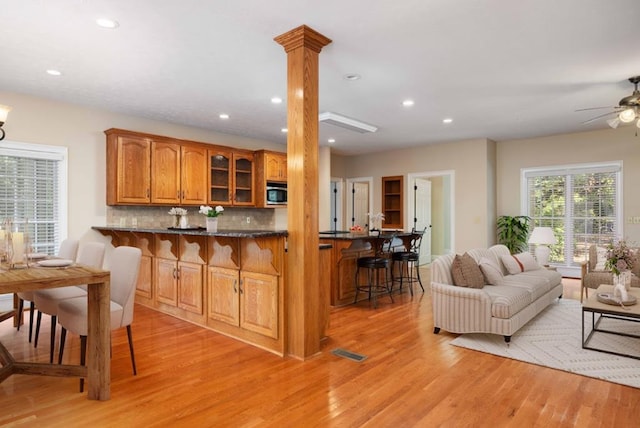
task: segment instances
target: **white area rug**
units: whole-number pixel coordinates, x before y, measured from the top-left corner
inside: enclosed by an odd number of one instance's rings
[[[582,313],[581,305],[577,300],[561,299],[558,303],[553,303],[536,317],[512,336],[510,346],[505,345],[504,336],[477,333],[463,334],[451,342],[453,345],[540,365],[634,387],[640,389],[640,360],[590,350],[582,349],[581,320]],[[640,339],[596,332],[588,345],[593,347],[609,349],[640,356]],[[640,323],[606,319],[599,326],[603,328],[640,335]],[[585,316],[585,330],[590,331],[592,315],[588,312]]]

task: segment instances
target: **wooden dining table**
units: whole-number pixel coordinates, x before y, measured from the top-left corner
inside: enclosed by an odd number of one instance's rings
[[[77,264],[65,267],[40,267],[37,263],[23,268],[10,269],[5,266],[0,266],[0,294],[16,293],[23,291],[30,291],[67,286],[87,284],[88,296],[88,305],[87,366],[55,364],[17,361],[0,342],[0,383],[13,374],[82,377],[87,379],[87,398],[94,400],[109,400],[110,393],[110,271],[103,270]]]

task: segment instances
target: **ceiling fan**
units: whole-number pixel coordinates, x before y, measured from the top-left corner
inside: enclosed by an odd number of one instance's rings
[[[595,107],[576,110],[577,111],[584,111],[608,108],[614,110],[590,119],[581,123],[587,124],[599,119],[612,115],[617,115],[614,117],[607,120],[608,125],[613,128],[617,128],[620,123],[630,123],[637,119],[636,127],[640,128],[640,92],[638,89],[638,83],[640,83],[640,76],[636,76],[628,79],[634,86],[634,90],[632,94],[620,100],[618,106],[608,107]]]

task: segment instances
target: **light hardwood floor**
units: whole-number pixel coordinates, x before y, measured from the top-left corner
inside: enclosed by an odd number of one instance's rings
[[[77,379],[12,376],[0,385],[0,426],[93,427],[221,427],[276,426],[307,427],[320,426],[349,427],[518,426],[636,427],[640,420],[640,390],[590,378],[455,347],[449,344],[454,335],[444,332],[433,335],[429,292],[397,295],[393,304],[386,297],[380,298],[378,310],[364,303],[332,310],[330,331],[321,355],[303,362],[289,358],[283,358],[137,305],[133,329],[138,369],[138,376],[132,376],[125,330],[113,333],[112,398],[109,402],[88,401],[85,394],[79,394]],[[18,332],[7,322],[0,323],[0,338],[19,359],[48,360],[48,321],[44,321],[38,350],[27,344],[27,326]],[[368,359],[359,363],[335,356],[329,351],[338,347],[366,355]],[[67,337],[66,361],[79,360],[79,338]],[[579,281],[565,280],[565,298],[579,298]]]

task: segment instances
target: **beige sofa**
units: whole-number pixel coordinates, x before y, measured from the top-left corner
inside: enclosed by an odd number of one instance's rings
[[[502,277],[492,285],[485,285],[480,288],[469,288],[454,285],[451,269],[455,254],[440,256],[431,265],[431,286],[434,328],[435,335],[442,329],[454,333],[466,333],[479,332],[503,335],[507,344],[513,334],[556,299],[561,297],[563,292],[561,276],[558,272],[537,266],[532,270],[510,275],[502,262],[502,256],[510,256],[509,250],[503,245],[497,245],[487,249],[476,249],[466,252],[477,262],[488,259],[501,269]]]
[[[605,269],[603,264],[606,259],[604,255],[605,249],[601,247],[600,251],[602,260],[598,260],[598,247],[592,245],[589,247],[588,260],[582,263],[581,268],[581,303],[585,294],[588,299],[588,288],[597,289],[602,284],[613,284],[613,275],[611,271]],[[632,287],[640,287],[640,263],[635,263],[632,269],[631,284]],[[638,254],[638,249],[635,248],[636,254]],[[598,262],[601,262],[598,267]]]

